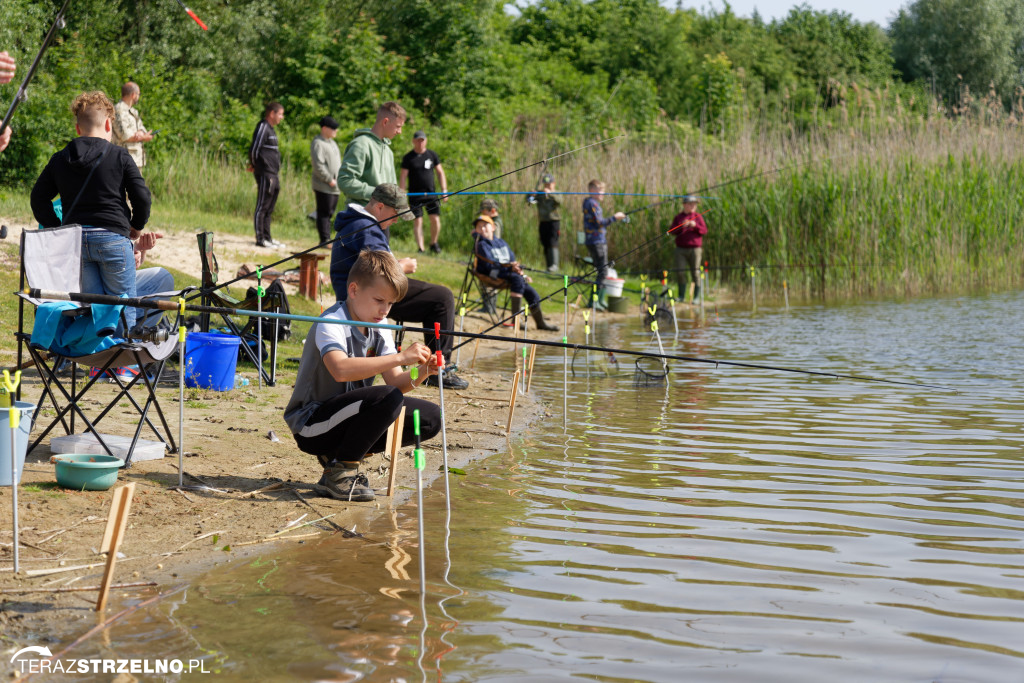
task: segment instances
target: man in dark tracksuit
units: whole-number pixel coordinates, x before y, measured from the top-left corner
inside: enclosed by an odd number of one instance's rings
[[[284,247],[283,243],[273,240],[271,236],[271,216],[275,207],[280,188],[278,175],[280,168],[280,154],[277,137],[274,128],[284,119],[284,108],[280,103],[272,102],[266,106],[263,119],[257,124],[249,150],[250,169],[254,174],[257,185],[257,198],[254,221],[256,245],[263,247]]]

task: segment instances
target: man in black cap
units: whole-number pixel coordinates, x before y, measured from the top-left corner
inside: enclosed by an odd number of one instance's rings
[[[404,156],[401,163],[399,186],[411,193],[435,193],[435,170],[440,182],[442,194],[447,192],[447,180],[438,155],[432,150],[427,149],[427,139],[424,131],[418,130],[413,135],[413,149]],[[408,198],[413,216],[413,230],[419,253],[424,251],[423,224],[422,219],[424,207],[429,215],[431,239],[430,249],[435,253],[441,253],[442,249],[439,244],[440,223],[439,208],[439,198],[431,196],[416,196]]]
[[[334,140],[340,124],[331,116],[324,116],[320,121],[320,134],[313,139],[311,145],[312,173],[312,186],[316,200],[316,225],[321,245],[330,240],[331,224],[338,202],[340,193],[337,181],[337,177],[341,164],[340,150]]]

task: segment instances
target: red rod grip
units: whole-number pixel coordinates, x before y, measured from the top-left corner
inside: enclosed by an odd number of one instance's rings
[[[444,368],[444,361],[442,351],[440,348],[441,330],[441,326],[439,322],[435,322],[434,325],[435,338],[438,343],[438,348],[436,352],[437,361],[437,365],[439,369]]]
[[[209,29],[198,16],[190,9],[186,7],[186,11],[189,15],[205,32]]]

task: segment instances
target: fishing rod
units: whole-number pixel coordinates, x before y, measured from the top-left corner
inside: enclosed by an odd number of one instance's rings
[[[40,48],[18,90],[0,126],[0,136],[7,129],[15,111],[22,101],[27,100],[27,88],[33,77],[45,53],[54,39],[58,30],[63,29],[66,25],[64,15],[71,1],[65,0],[46,35]]]
[[[704,264],[704,270],[746,270],[753,268],[758,270],[823,268],[838,269],[860,269],[890,267],[900,265],[891,263],[877,264],[845,264],[820,263],[816,264],[762,264],[721,266]],[[621,271],[625,275],[645,275],[658,274],[664,272],[687,272],[688,268],[681,269],[664,269]]]
[[[185,11],[198,25],[202,30],[207,31],[208,29],[207,25],[188,7],[184,4],[183,0],[177,0],[178,3]]]
[[[524,271],[529,272],[536,273],[540,276],[550,279],[562,279],[566,277],[572,278],[575,276],[568,276],[564,274],[550,272],[544,269],[527,267],[520,264],[520,268]],[[571,285],[582,284],[595,284],[597,280],[585,280],[582,278],[575,278]],[[643,293],[640,289],[626,287],[624,286],[622,291],[634,293]],[[563,290],[559,289],[554,292],[554,295]]]
[[[413,333],[437,333],[437,327],[419,327],[386,323],[377,323],[292,314],[261,312],[223,307],[190,305],[183,299],[169,300],[82,293],[73,293],[32,288],[26,288],[22,292],[31,298],[70,301],[82,303],[128,306],[184,313],[188,310],[194,312],[255,317],[260,316],[276,319],[383,329]],[[939,385],[795,368],[737,361],[732,361],[582,344],[451,330],[440,330],[440,334],[507,343],[520,343],[546,347],[600,352],[666,360],[674,360],[712,365],[767,370],[832,378],[854,380],[957,392],[953,388]]]
[[[607,143],[625,136],[619,135],[588,144],[560,154],[548,157],[476,183],[451,193],[446,196],[468,195],[470,190],[475,188],[539,165],[579,152],[588,148]],[[296,253],[270,264],[263,266],[264,270],[283,264],[331,244],[342,238],[338,235],[317,245]],[[208,289],[204,289],[187,298],[191,300],[229,286],[247,278],[247,276],[239,276]],[[382,221],[377,220],[367,226],[345,237],[367,230],[380,225]],[[397,213],[395,218],[412,212],[412,207]]]
[[[811,163],[814,159],[809,159],[805,161],[756,173],[727,181],[702,188],[696,192],[706,192],[710,190],[725,187],[733,184],[787,170]],[[625,212],[626,217],[632,214],[648,210],[671,201],[671,199],[656,202]],[[695,192],[684,196],[699,196]]]
[[[525,195],[529,196],[543,194],[579,196],[592,196],[594,192],[558,191],[544,192],[540,189],[532,191],[495,191],[463,192],[462,195],[471,195],[512,196]],[[717,199],[717,197],[680,194],[636,193],[614,192],[603,192],[603,196],[655,197],[679,198],[692,197],[703,199]],[[447,197],[453,193],[435,192],[420,192],[418,193],[407,193],[408,197],[421,196],[434,196]]]

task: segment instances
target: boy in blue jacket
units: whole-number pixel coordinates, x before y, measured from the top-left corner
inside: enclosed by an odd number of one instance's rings
[[[585,236],[585,243],[592,259],[593,265],[597,272],[596,278],[598,299],[590,303],[598,310],[606,310],[604,281],[607,275],[608,265],[608,248],[606,234],[606,227],[617,221],[624,221],[626,217],[624,213],[616,212],[612,217],[604,217],[601,206],[601,202],[605,193],[605,183],[595,179],[588,184],[588,190],[591,194],[583,202],[583,224]]]

